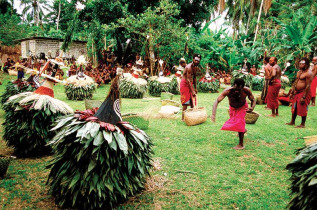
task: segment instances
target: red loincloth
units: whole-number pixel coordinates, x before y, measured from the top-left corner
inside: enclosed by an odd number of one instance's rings
[[[266,98],[267,103],[267,107],[270,109],[277,109],[279,105],[278,101],[278,97],[279,91],[281,87],[281,81],[278,79],[272,80],[273,84],[269,85]]]
[[[40,87],[36,90],[35,89],[34,93],[42,95],[46,95],[50,96],[54,98],[54,92],[51,88],[47,88],[47,87],[42,86]]]
[[[247,101],[242,107],[236,108],[230,106],[229,115],[230,113],[230,119],[225,122],[221,129],[221,130],[225,130],[239,132],[246,132],[245,125],[246,124],[245,121],[246,110],[248,107]]]
[[[317,76],[315,76],[311,84],[311,93],[312,97],[316,97],[316,93],[317,83]]]
[[[181,99],[181,103],[184,104],[192,98],[192,94],[191,90],[186,81],[183,77],[180,83],[180,89]],[[191,84],[192,90],[193,88],[192,84]]]
[[[305,103],[303,104],[300,103],[300,99],[302,98],[305,93],[305,91],[302,91],[302,92],[295,94],[291,100],[292,104],[292,108],[291,110],[294,115],[295,109],[297,106],[297,115],[302,116],[302,117],[307,116],[308,108],[309,102],[310,104],[311,96],[311,91],[307,94],[305,99]]]

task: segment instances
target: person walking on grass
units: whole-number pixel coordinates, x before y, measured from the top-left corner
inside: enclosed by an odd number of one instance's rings
[[[234,82],[232,87],[225,89],[216,100],[214,103],[211,118],[211,122],[215,122],[217,106],[225,97],[228,97],[229,101],[230,108],[229,113],[230,111],[230,119],[226,121],[221,130],[225,130],[238,132],[239,138],[239,144],[232,148],[238,150],[244,149],[244,134],[246,133],[245,124],[245,118],[246,112],[252,112],[256,104],[254,97],[251,91],[248,87],[245,87],[245,81],[240,78],[236,78]],[[251,106],[249,108],[246,100],[247,96],[251,102]]]
[[[309,61],[307,58],[302,58],[299,63],[299,70],[297,74],[295,82],[294,82],[292,87],[290,96],[292,104],[292,115],[291,122],[285,124],[290,125],[295,125],[295,121],[297,116],[298,115],[302,117],[302,119],[301,124],[296,128],[305,128],[305,124],[308,110],[308,106],[310,102],[311,98],[311,83],[313,78],[313,74],[309,67],[310,66]]]

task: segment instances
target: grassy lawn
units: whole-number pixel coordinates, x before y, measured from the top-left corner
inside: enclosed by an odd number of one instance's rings
[[[199,209],[284,209],[290,199],[289,193],[290,175],[284,168],[295,156],[295,150],[305,145],[302,137],[316,135],[317,107],[310,107],[305,130],[283,125],[290,120],[291,114],[290,107],[280,106],[280,116],[276,118],[267,117],[270,111],[264,109],[264,105],[258,105],[254,110],[261,114],[256,124],[247,126],[248,131],[245,142],[246,149],[242,151],[236,151],[231,148],[239,142],[236,133],[219,130],[228,117],[228,103],[225,99],[218,107],[216,123],[212,123],[209,119],[206,123],[188,128],[181,120],[181,112],[176,120],[158,119],[150,119],[150,126],[146,133],[153,138],[154,146],[154,160],[160,167],[153,171],[146,190],[117,208],[122,209],[161,209]],[[47,194],[48,188],[45,184],[49,172],[45,167],[51,156],[38,159],[18,159],[13,161],[9,168],[7,177],[0,181],[0,206],[4,209],[54,209],[58,208],[54,203],[54,199]],[[122,99],[122,113],[133,112],[157,113],[160,108],[160,99],[152,97],[147,95],[145,99]],[[63,86],[59,84],[54,87],[55,97],[66,102],[75,110],[84,110],[84,101],[70,101],[66,99]],[[212,105],[219,93],[198,93],[199,106],[206,107],[208,115],[211,115]],[[94,95],[94,100],[104,100],[108,92],[109,85],[99,87]],[[0,135],[0,154],[9,154],[13,151],[7,147]],[[1,74],[0,78],[3,83],[0,87],[0,95],[4,91],[7,80],[16,78]],[[0,123],[4,122],[4,111],[0,109]],[[180,96],[173,96],[179,101]],[[1,135],[4,131],[0,126]],[[300,117],[296,123],[300,124]],[[191,173],[183,173],[187,170]]]

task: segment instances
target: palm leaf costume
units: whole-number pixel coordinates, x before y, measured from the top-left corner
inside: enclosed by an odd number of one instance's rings
[[[95,209],[108,209],[113,207],[117,204],[126,201],[128,197],[134,195],[142,189],[144,185],[145,179],[148,174],[151,167],[152,145],[151,140],[144,131],[127,122],[122,122],[120,111],[119,84],[119,77],[118,76],[112,81],[109,94],[100,107],[83,111],[78,111],[73,115],[60,118],[52,130],[58,132],[50,143],[53,148],[55,156],[48,167],[51,169],[47,182],[50,186],[49,193],[55,197],[55,202],[60,206],[64,208]]]
[[[45,144],[54,136],[54,133],[49,131],[52,123],[60,116],[73,113],[73,110],[64,102],[54,98],[54,93],[53,89],[54,81],[48,78],[43,84],[43,85],[33,92],[24,92],[10,97],[3,107],[5,111],[4,134],[3,139],[6,141],[7,145],[13,147],[16,155],[21,157],[32,156],[37,156],[50,154],[51,148]]]

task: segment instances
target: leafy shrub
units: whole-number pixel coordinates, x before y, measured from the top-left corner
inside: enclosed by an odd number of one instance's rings
[[[245,83],[245,86],[251,88],[252,90],[252,81],[254,77],[253,75],[249,74],[244,74],[240,72],[237,70],[236,70],[232,72],[232,76],[231,83],[233,86],[233,83],[236,78],[240,78],[244,79]]]
[[[96,85],[94,82],[93,84],[88,84],[84,86],[76,86],[72,84],[66,84],[65,87],[65,93],[67,97],[67,99],[72,100],[79,100],[90,99],[93,97],[93,93],[94,93],[96,89]]]
[[[307,147],[299,150],[298,150],[296,158],[286,167],[292,174],[290,179],[292,183],[290,188],[291,190],[292,199],[288,205],[288,209],[315,209],[317,204],[317,176],[316,178],[317,170],[317,142]]]
[[[254,77],[253,76],[252,83],[252,90],[257,91],[261,91],[263,89],[265,80],[264,78]]]
[[[147,85],[141,84],[137,84],[134,82],[130,80],[126,79],[122,79],[121,81],[120,79],[120,86],[119,88],[120,92],[120,96],[123,98],[143,98],[144,94],[145,94],[147,89]]]
[[[128,123],[119,123],[116,125],[95,121],[89,121],[88,118],[94,115],[93,110],[87,110],[79,114],[76,113],[77,117],[73,116],[66,116],[58,120],[55,128],[52,129],[58,131],[50,144],[53,148],[55,156],[48,167],[51,169],[47,182],[50,186],[49,193],[55,197],[55,202],[60,206],[64,208],[93,209],[108,209],[112,208],[117,204],[126,201],[128,197],[134,195],[143,188],[145,181],[151,167],[152,144],[150,138],[141,130]]]
[[[173,78],[169,84],[169,92],[173,94],[178,95],[180,94],[179,87],[177,79],[177,77],[173,77]]]
[[[206,92],[204,93],[209,92],[217,92],[220,87],[219,80],[214,80],[216,81],[209,82],[199,81],[197,85],[198,91],[201,92]]]

